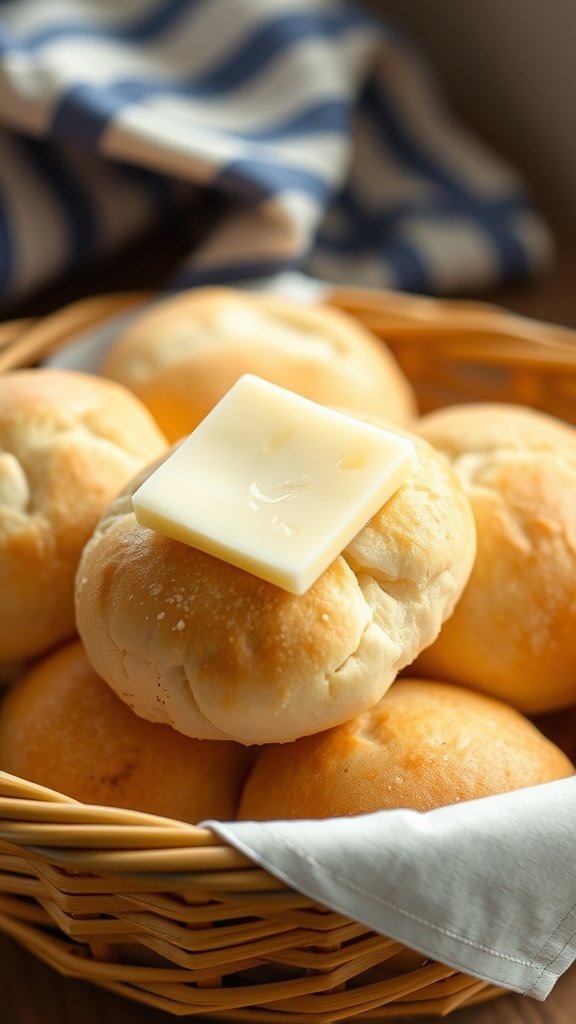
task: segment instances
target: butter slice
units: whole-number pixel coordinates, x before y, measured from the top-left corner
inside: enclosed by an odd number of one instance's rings
[[[241,377],[191,434],[140,487],[132,498],[137,522],[235,565],[296,595],[302,595],[409,476],[416,464],[415,448],[411,440],[320,405],[250,374]]]

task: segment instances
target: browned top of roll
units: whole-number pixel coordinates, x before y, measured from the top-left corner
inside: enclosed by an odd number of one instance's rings
[[[170,440],[176,440],[192,430],[242,374],[251,373],[320,403],[361,413],[380,415],[394,422],[407,424],[417,412],[412,387],[388,348],[351,316],[326,305],[308,305],[277,295],[252,293],[217,286],[184,292],[146,308],[112,345],[104,360],[100,371],[130,387],[149,408]]]
[[[249,767],[250,751],[237,744],[189,739],[164,725],[153,724],[137,717],[94,672],[87,660],[81,644],[76,641],[42,660],[13,686],[0,709],[0,769],[86,803],[124,807],[197,823],[208,817],[226,819],[234,816],[242,783]]]
[[[449,804],[510,791],[570,776],[575,770],[568,758],[523,716],[505,704],[462,687],[429,681],[402,679],[394,683],[379,703],[353,720],[319,735],[302,738],[291,744],[267,746],[260,751],[244,789],[237,816],[247,819],[319,818],[366,813],[382,809],[410,808],[422,811]]]

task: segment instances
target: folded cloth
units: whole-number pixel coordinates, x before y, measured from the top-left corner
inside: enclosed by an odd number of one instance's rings
[[[226,199],[221,217],[178,274],[178,286],[268,276],[295,267],[320,279],[443,294],[479,289],[538,271],[551,257],[550,235],[516,174],[451,119],[420,56],[399,32],[347,0],[89,0],[5,0],[0,5],[0,298],[11,299],[136,236],[171,209],[185,208],[192,219],[202,199],[217,192]]]
[[[543,1000],[576,958],[576,872],[573,853],[576,830],[576,779],[570,779],[422,813],[407,810],[387,811],[356,817],[317,821],[205,823],[220,836],[294,888],[320,903],[447,965],[496,985]]]

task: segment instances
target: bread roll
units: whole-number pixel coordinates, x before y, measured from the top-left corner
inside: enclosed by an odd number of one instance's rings
[[[417,412],[412,387],[388,349],[352,317],[326,306],[308,306],[275,295],[258,294],[213,287],[185,292],[147,308],[113,344],[102,364],[101,372],[132,389],[149,409],[172,442],[191,432],[241,375],[249,372],[325,405],[384,416],[390,421],[407,424]]]
[[[354,716],[379,700],[402,667],[436,636],[444,619],[450,614],[470,572],[475,552],[474,524],[469,504],[447,462],[424,442],[416,439],[417,469],[304,595],[297,597],[230,564],[139,525],[132,511],[131,496],[146,474],[141,474],[108,510],[84,551],[77,577],[76,603],[78,628],[93,667],[138,714],[153,721],[166,722],[186,734],[200,738],[233,739],[246,744],[287,741],[331,727]]]
[[[573,775],[574,769],[568,758],[519,713],[503,703],[455,685],[403,678],[395,683],[378,704],[351,721],[319,735],[302,738],[292,744],[266,746],[258,754],[243,791],[237,817],[256,820],[329,817],[367,813],[383,809],[410,808],[421,811],[535,785]]]
[[[454,613],[436,641],[418,660],[418,671],[424,675],[459,681],[505,700],[528,714],[562,708],[576,701],[576,429],[534,410],[504,405],[482,404],[444,409],[423,418],[417,430],[448,457],[462,481],[474,509],[478,536],[478,553],[472,576]]]
[[[121,488],[140,468],[167,448],[166,441],[149,413],[128,390],[117,384],[90,375],[62,370],[35,369],[0,374],[0,666],[34,657],[74,633],[74,576],[81,550],[104,509]]]
[[[191,740],[166,726],[145,722],[120,701],[91,668],[78,641],[45,658],[11,688],[0,711],[0,769],[87,803],[126,807],[196,823],[208,817],[226,819],[234,816],[242,783],[248,770],[250,751],[238,744]]]

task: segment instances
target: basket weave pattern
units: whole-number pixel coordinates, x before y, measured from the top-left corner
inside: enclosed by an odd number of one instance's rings
[[[293,1024],[327,1023],[355,1017],[365,1020],[441,1014],[497,995],[499,990],[428,959],[293,891],[204,828],[124,809],[89,806],[0,772],[0,929],[59,971],[180,1016],[213,1015],[217,1020]],[[521,402],[576,422],[576,333],[536,322],[479,303],[449,302],[360,290],[337,290],[331,302],[354,315],[389,344],[414,385],[423,411],[452,402],[484,400]],[[0,325],[0,370],[33,364],[82,332],[144,301],[145,295],[127,295],[84,300],[37,323],[25,322]]]

